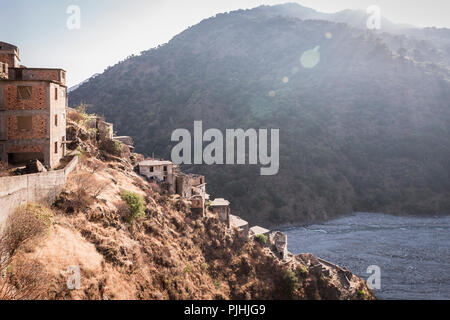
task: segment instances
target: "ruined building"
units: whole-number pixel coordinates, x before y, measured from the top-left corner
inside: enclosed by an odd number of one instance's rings
[[[29,68],[20,65],[19,49],[15,46],[1,41],[0,43],[0,160],[11,165],[23,165],[32,160],[39,160],[49,168],[57,166],[60,160],[65,154],[67,90],[66,85],[66,73],[63,69]]]
[[[139,169],[139,173],[147,178],[147,180],[152,181],[159,183],[163,182],[168,184],[170,193],[175,193],[175,165],[170,161],[151,159],[146,159],[148,160],[141,161],[138,166]]]
[[[212,212],[218,216],[220,220],[226,223],[229,228],[230,226],[230,203],[229,201],[222,198],[216,198],[210,203],[209,207]]]
[[[181,172],[177,172],[175,181],[176,183],[175,192],[181,196],[187,198],[189,198],[195,195],[200,195],[204,197],[204,199],[208,200],[210,196],[206,194],[206,187],[205,178],[203,175],[193,174],[186,174]]]

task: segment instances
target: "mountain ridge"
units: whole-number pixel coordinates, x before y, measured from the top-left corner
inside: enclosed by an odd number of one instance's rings
[[[405,50],[391,49],[386,40],[396,43],[397,35],[385,35],[326,20],[302,20],[278,15],[276,9],[271,17],[260,17],[259,8],[251,10],[241,10],[209,18],[177,35],[168,43],[121,62],[68,95],[72,105],[84,102],[92,105],[92,111],[106,116],[122,132],[135,138],[137,150],[148,155],[155,153],[167,158],[174,144],[170,140],[171,132],[177,128],[192,129],[194,120],[203,120],[204,128],[280,128],[280,174],[270,179],[259,177],[253,166],[196,166],[196,171],[203,172],[212,182],[212,193],[224,195],[231,200],[239,214],[251,222],[266,225],[285,223],[310,222],[357,210],[404,214],[409,213],[424,214],[450,212],[448,175],[450,170],[447,160],[450,156],[449,136],[450,118],[449,109],[448,55],[438,48],[432,57],[425,49],[416,46],[419,40],[404,40]],[[320,54],[319,62],[312,68],[302,66],[302,55],[317,46]],[[410,56],[410,52],[427,58],[421,62]]]

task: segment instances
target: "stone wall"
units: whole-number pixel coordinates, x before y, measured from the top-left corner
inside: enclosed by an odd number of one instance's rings
[[[0,226],[5,222],[9,214],[10,214],[19,206],[28,202],[42,203],[51,204],[64,188],[67,180],[67,176],[74,170],[78,162],[78,158],[76,155],[65,168],[60,170],[51,171],[35,174],[7,177],[0,178]]]

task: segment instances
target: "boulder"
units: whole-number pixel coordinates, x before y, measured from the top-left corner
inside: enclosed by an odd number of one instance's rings
[[[43,172],[47,172],[47,170],[45,167],[39,160],[35,159],[28,162],[25,169],[25,172],[28,174],[38,173]]]

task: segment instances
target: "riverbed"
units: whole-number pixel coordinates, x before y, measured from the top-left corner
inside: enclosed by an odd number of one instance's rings
[[[288,245],[289,251],[295,254],[300,253],[310,253],[346,268],[365,279],[373,273],[367,273],[367,267],[374,265],[380,267],[380,280],[381,288],[374,291],[378,299],[450,299],[450,216],[425,218],[421,217],[402,217],[376,213],[357,213],[311,226],[290,228],[283,230],[288,236]]]

